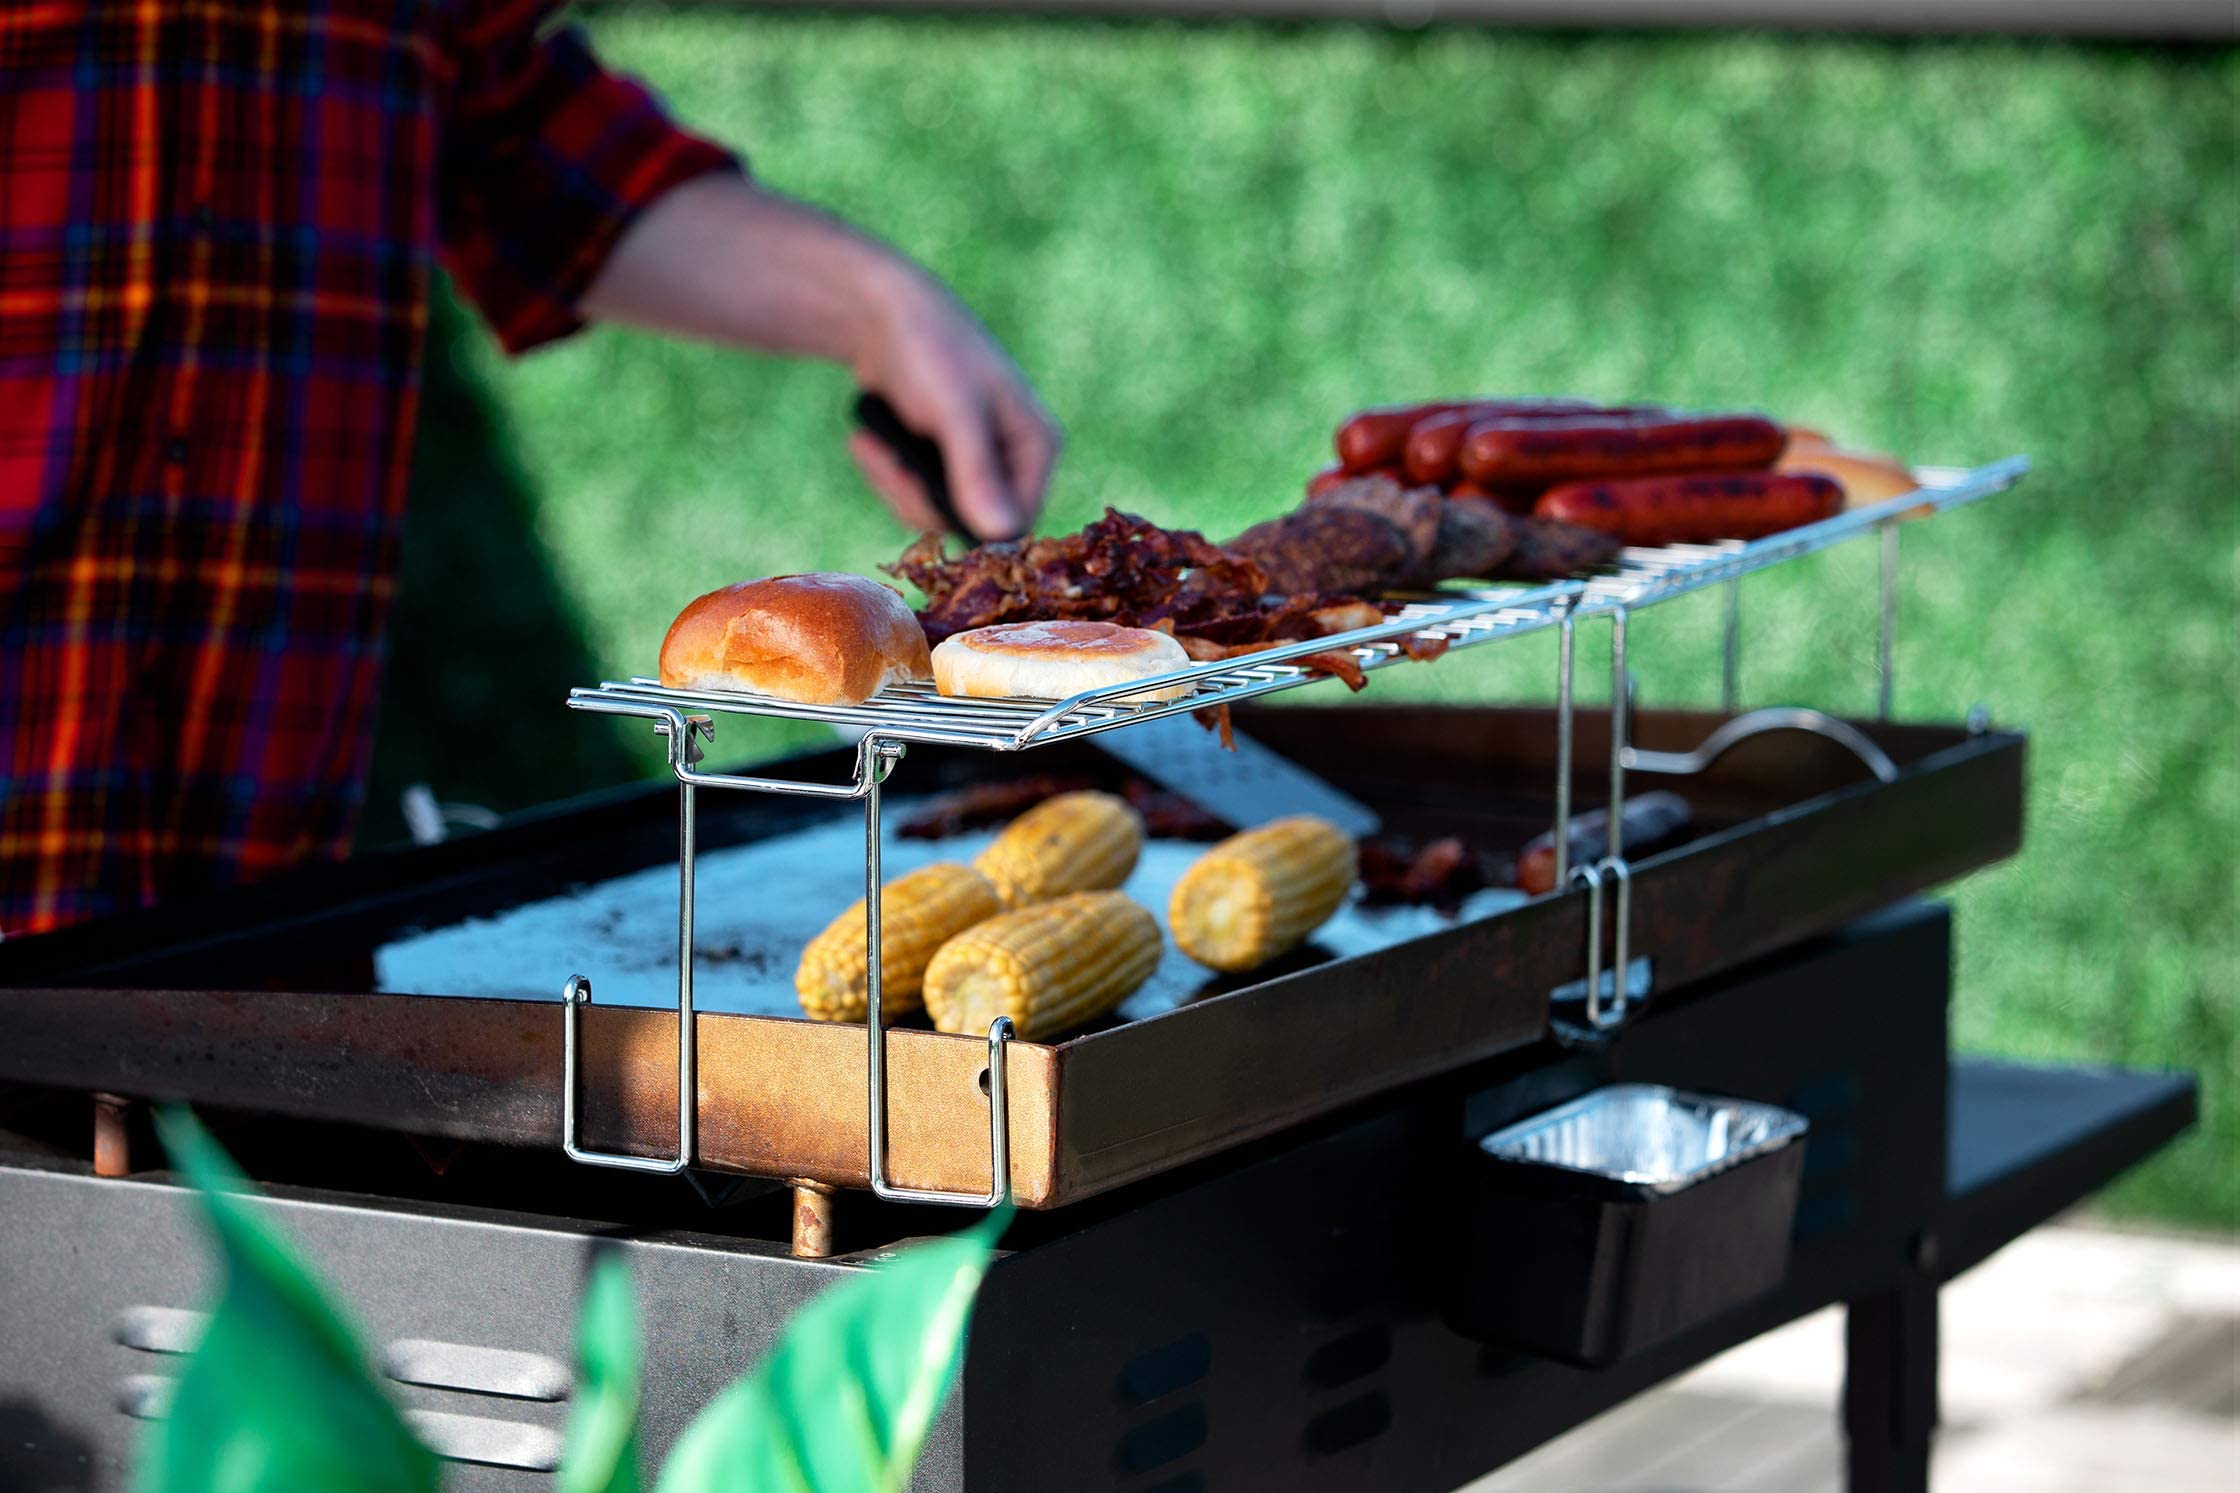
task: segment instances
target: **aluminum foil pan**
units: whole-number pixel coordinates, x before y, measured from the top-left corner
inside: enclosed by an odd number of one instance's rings
[[[1692,1094],[1659,1085],[1621,1084],[1602,1088],[1496,1131],[1479,1142],[1486,1154],[1510,1164],[1542,1167],[1620,1182],[1662,1195],[1674,1193],[1714,1175],[1794,1143],[1804,1135],[1808,1124],[1801,1115],[1772,1105]]]

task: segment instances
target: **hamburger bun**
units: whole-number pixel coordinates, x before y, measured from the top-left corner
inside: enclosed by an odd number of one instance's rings
[[[840,573],[810,573],[774,577],[731,585],[696,599],[681,612],[664,638],[659,661],[661,684],[670,687],[743,691],[814,705],[859,704],[890,682],[926,679],[931,671],[927,644],[917,620],[895,589],[860,576]]]
[[[1166,674],[1190,666],[1191,660],[1180,644],[1168,634],[1096,621],[1061,620],[1003,624],[955,634],[932,651],[932,670],[939,693],[952,696],[1063,699],[1088,689]],[[1133,702],[1176,699],[1188,693],[1189,686],[1177,684],[1127,697]]]
[[[1909,469],[1889,456],[1828,448],[1786,451],[1776,469],[1785,474],[1814,474],[1831,478],[1844,489],[1846,508],[1866,507],[1917,490],[1920,484]]]

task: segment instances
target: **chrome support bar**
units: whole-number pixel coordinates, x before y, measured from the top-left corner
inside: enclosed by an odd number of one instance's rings
[[[1629,746],[1623,754],[1626,766],[1640,772],[1686,777],[1701,773],[1734,746],[1747,739],[1774,731],[1793,730],[1816,734],[1849,749],[1883,783],[1895,782],[1899,772],[1894,762],[1881,747],[1850,723],[1816,710],[1799,707],[1770,707],[1731,719],[1716,729],[1692,752],[1678,753],[1641,750]]]
[[[1899,532],[1895,521],[1885,521],[1880,528],[1878,663],[1878,720],[1887,721],[1892,718],[1894,699],[1894,639],[1897,611],[1897,580],[1899,565]]]

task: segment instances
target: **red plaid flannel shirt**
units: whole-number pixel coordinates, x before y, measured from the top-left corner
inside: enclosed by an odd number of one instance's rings
[[[548,0],[10,0],[0,7],[0,932],[30,932],[344,853],[360,806],[398,544],[431,276],[439,259],[514,351],[573,330],[573,307],[634,215],[679,181],[736,163],[725,152],[672,126],[643,88],[603,71],[574,32],[543,30]]]

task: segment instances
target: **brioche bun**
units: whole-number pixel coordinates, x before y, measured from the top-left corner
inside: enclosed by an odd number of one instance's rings
[[[890,682],[926,679],[930,673],[929,649],[917,620],[895,589],[860,576],[840,573],[813,573],[774,577],[731,585],[696,599],[681,612],[665,636],[660,655],[660,682],[669,687],[744,691],[814,705],[859,704]]]
[[[955,634],[932,651],[932,670],[939,693],[952,696],[1063,699],[1087,689],[1157,676],[1190,666],[1191,659],[1174,637],[1158,632],[1095,621],[1060,620],[1004,624]],[[1132,702],[1174,699],[1188,693],[1188,686],[1177,684],[1127,697]]]
[[[1834,480],[1843,488],[1846,508],[1866,507],[1917,490],[1920,484],[1909,469],[1889,456],[1830,448],[1786,451],[1776,469],[1785,474],[1817,474]]]

